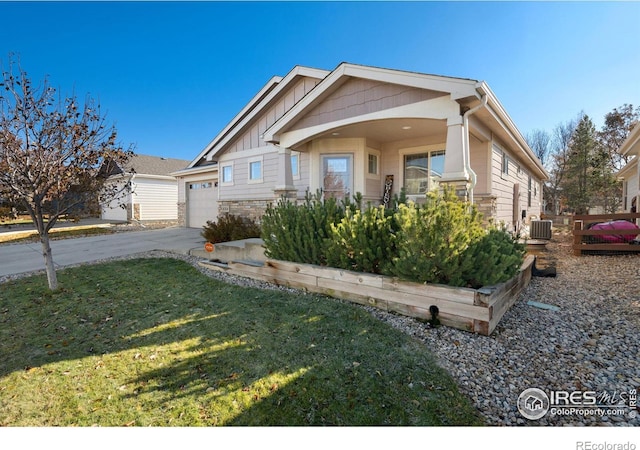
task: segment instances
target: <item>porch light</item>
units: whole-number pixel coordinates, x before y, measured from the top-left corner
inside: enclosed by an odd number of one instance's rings
[[[411,126],[402,126],[402,130],[408,130],[412,128]]]

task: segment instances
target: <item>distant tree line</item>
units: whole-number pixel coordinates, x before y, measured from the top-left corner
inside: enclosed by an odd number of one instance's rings
[[[635,107],[631,104],[624,104],[605,115],[602,128],[597,130],[591,118],[583,112],[573,119],[559,124],[550,132],[537,129],[527,134],[525,138],[550,175],[550,179],[544,184],[545,213],[558,215],[563,213],[588,214],[591,209],[597,208],[608,214],[619,211],[622,205],[622,183],[617,177],[617,173],[631,158],[619,154],[617,150],[628,136],[630,131],[640,118],[640,107]]]

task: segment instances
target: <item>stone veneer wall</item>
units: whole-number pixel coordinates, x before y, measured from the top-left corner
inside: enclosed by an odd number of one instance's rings
[[[178,218],[177,220],[178,226],[185,227],[186,227],[186,202],[178,202],[177,206],[177,210]]]
[[[495,218],[497,214],[497,197],[493,195],[489,194],[474,194],[474,202],[477,206],[478,210],[483,216],[483,223],[487,225],[492,222]]]
[[[219,214],[221,215],[228,214],[241,217],[245,217],[255,221],[259,222],[261,217],[263,216],[267,208],[269,202],[265,200],[243,200],[241,201],[221,201],[219,205]]]

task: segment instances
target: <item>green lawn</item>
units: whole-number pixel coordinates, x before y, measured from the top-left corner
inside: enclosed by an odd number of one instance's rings
[[[237,287],[209,278],[183,261],[159,258],[122,261],[59,271],[60,291],[49,293],[44,275],[0,284],[0,426],[125,426],[302,425],[478,425],[484,423],[469,401],[458,390],[450,376],[437,366],[425,346],[372,317],[362,308],[319,296]]]

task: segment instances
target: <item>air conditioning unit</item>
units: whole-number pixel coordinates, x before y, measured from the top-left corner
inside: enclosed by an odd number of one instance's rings
[[[545,239],[550,240],[552,237],[552,220],[532,220],[530,224],[530,239]]]

